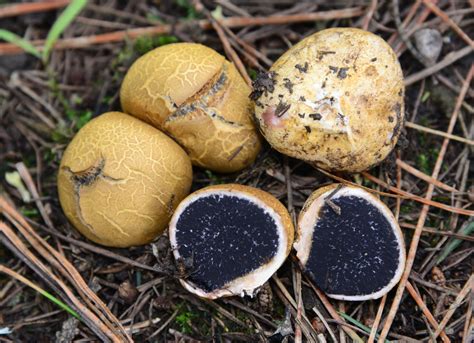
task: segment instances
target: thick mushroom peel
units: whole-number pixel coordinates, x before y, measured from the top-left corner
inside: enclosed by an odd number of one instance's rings
[[[152,51],[139,58],[128,71],[122,84],[120,95],[122,107],[125,112],[145,121],[169,134],[188,152],[193,164],[219,172],[233,172],[244,168],[253,162],[260,149],[261,141],[251,117],[252,104],[248,96],[251,90],[236,70],[235,66],[215,51],[200,44],[190,43],[177,43],[163,46]]]
[[[189,291],[199,296],[211,299],[235,295],[253,295],[259,287],[264,284],[285,260],[291,249],[293,240],[294,230],[290,217],[286,209],[276,198],[265,192],[251,187],[239,185],[221,185],[207,187],[190,195],[180,203],[173,216],[169,226],[169,237],[177,263],[184,263],[186,269],[180,280],[182,285]]]
[[[174,209],[183,198],[188,194],[192,179],[192,169],[190,161],[183,150],[171,139],[153,127],[128,115],[118,112],[108,112],[94,119],[84,126],[76,135],[65,150],[58,174],[58,185],[59,199],[65,214],[74,226],[89,239],[100,244],[116,247],[125,247],[147,243],[163,232]]]
[[[405,248],[402,233],[391,211],[375,196],[358,187],[338,185],[330,185],[317,190],[308,198],[298,218],[297,237],[294,245],[300,265],[316,284],[332,298],[344,300],[357,301],[379,298],[391,290],[400,280],[405,262]]]
[[[404,87],[402,70],[395,54],[388,44],[381,38],[369,32],[352,28],[333,28],[320,31],[304,39],[290,49],[277,60],[263,79],[255,83],[264,87],[254,89],[255,114],[260,130],[272,147],[284,154],[300,159],[327,170],[358,172],[369,168],[381,162],[390,152],[397,142],[404,120]]]

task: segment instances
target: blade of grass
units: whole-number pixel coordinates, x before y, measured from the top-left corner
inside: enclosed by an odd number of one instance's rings
[[[47,62],[48,58],[53,47],[59,37],[86,5],[88,1],[86,0],[73,0],[66,8],[57,19],[48,33],[44,47],[43,52],[43,62]]]
[[[462,242],[462,240],[458,239],[453,239],[450,243],[446,245],[438,258],[435,264],[439,264],[447,258]],[[469,223],[463,228],[459,231],[459,234],[462,234],[468,236],[474,231],[474,221],[472,221]]]
[[[371,330],[370,328],[364,325],[358,321],[354,319],[345,313],[343,312],[338,311],[338,314],[342,317],[347,321],[351,323],[362,330],[370,334]],[[391,343],[387,340],[383,341],[386,343]],[[377,340],[379,337],[379,336],[377,333],[376,336]]]
[[[41,58],[41,54],[37,48],[27,40],[7,30],[1,29],[0,30],[0,39],[4,40],[8,42],[16,45],[22,49],[26,52],[31,54],[38,58]]]
[[[45,297],[67,312],[75,317],[80,320],[80,316],[72,309],[66,304],[61,301],[34,283],[27,279],[23,276],[8,268],[4,266],[0,265],[0,271],[12,277],[28,286],[32,288]]]

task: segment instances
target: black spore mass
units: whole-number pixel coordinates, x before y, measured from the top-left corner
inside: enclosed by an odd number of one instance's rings
[[[260,207],[248,200],[232,196],[213,194],[200,198],[188,205],[180,216],[176,226],[176,242],[178,251],[183,258],[192,258],[193,265],[188,272],[188,279],[203,289],[208,292],[221,288],[227,283],[256,269],[271,259],[276,253],[279,241],[276,223],[272,217]]]
[[[323,205],[314,230],[310,255],[305,267],[310,276],[319,287],[328,294],[350,296],[367,295],[380,290],[387,285],[394,276],[399,262],[399,248],[395,234],[388,220],[379,209],[363,198],[354,196],[342,196],[331,200],[341,211],[339,216],[328,204]]]

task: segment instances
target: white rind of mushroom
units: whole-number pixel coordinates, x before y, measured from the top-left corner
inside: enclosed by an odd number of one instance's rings
[[[214,299],[221,297],[237,295],[246,295],[253,296],[256,292],[281,266],[290,252],[293,240],[294,230],[290,217],[286,209],[276,198],[265,192],[251,187],[239,185],[218,185],[204,188],[190,195],[180,203],[171,220],[169,227],[169,237],[176,263],[185,263],[186,275],[180,275],[180,281],[185,289],[203,298]],[[259,225],[251,225],[258,220]]]
[[[357,301],[380,298],[387,293],[400,281],[405,265],[405,247],[402,233],[395,218],[387,206],[374,196],[361,188],[351,186],[334,184],[319,189],[312,194],[305,203],[298,219],[297,236],[294,246],[300,264],[313,280],[329,297],[340,300]]]
[[[304,39],[290,49],[277,60],[263,79],[256,81],[252,97],[255,101],[255,116],[263,135],[273,148],[286,155],[299,159],[326,170],[358,172],[371,168],[385,159],[397,142],[404,120],[404,87],[402,71],[396,55],[388,44],[381,38],[369,32],[352,28],[334,28],[323,30]]]

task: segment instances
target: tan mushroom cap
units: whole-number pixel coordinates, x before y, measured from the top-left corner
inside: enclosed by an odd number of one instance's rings
[[[194,165],[220,172],[233,172],[244,168],[253,162],[261,147],[260,139],[251,117],[253,106],[249,98],[250,88],[236,70],[235,66],[215,51],[201,44],[189,43],[176,43],[163,46],[152,51],[139,58],[130,68],[123,82],[120,95],[122,107],[124,111],[162,130],[172,136],[188,153]]]
[[[173,250],[175,259],[180,259],[179,245],[176,238],[177,224],[180,216],[186,208],[188,206],[199,198],[214,194],[232,196],[249,200],[253,203],[262,208],[273,217],[278,227],[281,245],[275,255],[263,265],[247,274],[232,280],[223,287],[209,292],[203,289],[188,279],[179,279],[184,288],[192,293],[204,298],[213,299],[230,296],[239,295],[253,295],[277,270],[283,263],[290,252],[293,244],[294,234],[294,227],[290,216],[285,206],[272,195],[262,190],[247,186],[236,184],[224,184],[206,187],[191,194],[180,203],[171,220],[169,226],[169,233],[171,245],[177,248]],[[195,266],[197,270],[200,266]]]
[[[163,133],[142,121],[120,112],[108,112],[92,120],[79,131],[70,143],[64,153],[58,175],[58,188],[60,202],[65,214],[73,225],[90,240],[103,245],[115,247],[126,247],[148,243],[163,232],[166,227],[174,209],[189,192],[192,180],[192,167],[188,157],[181,147]]]
[[[279,58],[269,71],[273,73],[274,91],[265,92],[256,102],[256,115],[261,131],[272,147],[284,154],[303,160],[327,170],[357,172],[365,170],[379,163],[388,155],[395,145],[404,122],[404,88],[402,71],[396,55],[388,44],[381,38],[369,32],[352,28],[335,28],[323,30],[304,39],[289,50]]]

